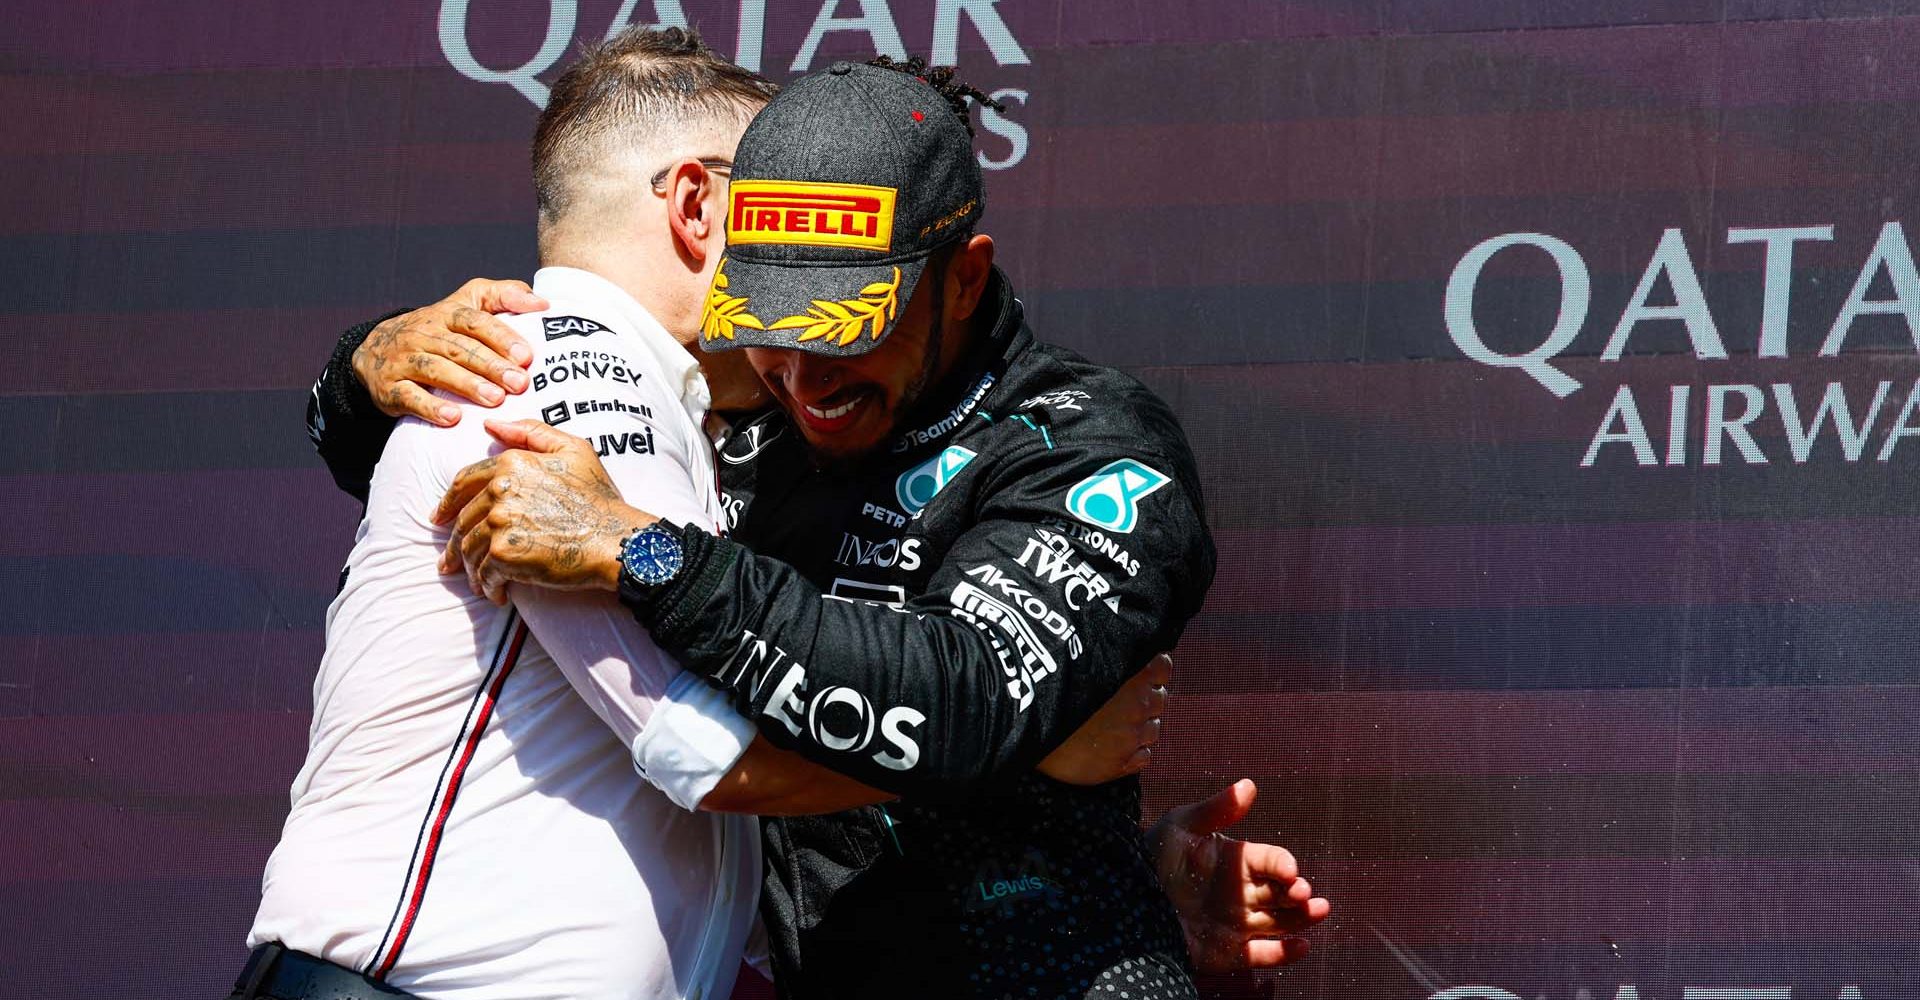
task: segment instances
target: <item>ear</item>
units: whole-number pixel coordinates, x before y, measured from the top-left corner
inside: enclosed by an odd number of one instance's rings
[[[683,158],[670,166],[665,179],[668,221],[678,253],[695,268],[703,267],[710,255],[718,249],[714,237],[716,233],[724,235],[724,203],[710,203],[717,186],[714,176],[695,158]]]
[[[963,322],[970,318],[978,307],[992,271],[994,256],[994,245],[991,237],[984,234],[976,234],[968,239],[956,252],[949,263],[947,282],[950,315],[954,322]]]

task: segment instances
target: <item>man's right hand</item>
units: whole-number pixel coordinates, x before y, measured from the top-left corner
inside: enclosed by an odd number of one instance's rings
[[[492,314],[534,312],[549,306],[521,281],[472,279],[445,300],[381,322],[352,356],[353,370],[379,408],[391,417],[411,415],[441,426],[451,426],[459,421],[460,409],[428,391],[437,387],[484,406],[495,406],[504,401],[506,392],[521,393],[530,383],[524,368],[532,359],[531,349],[517,333]]]
[[[1140,772],[1150,763],[1152,745],[1157,741],[1167,702],[1167,686],[1173,674],[1171,657],[1161,653],[1132,678],[1087,721],[1038,765],[1037,771],[1055,780],[1074,785],[1097,785]]]

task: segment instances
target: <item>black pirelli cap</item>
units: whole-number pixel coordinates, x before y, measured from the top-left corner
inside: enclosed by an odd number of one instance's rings
[[[708,294],[702,322],[703,347],[710,352],[748,345],[793,348],[831,355],[865,354],[887,337],[912,294],[931,254],[971,230],[984,209],[983,181],[968,129],[942,95],[922,79],[892,70],[840,62],[787,86],[748,126],[737,149],[729,194],[728,246]]]

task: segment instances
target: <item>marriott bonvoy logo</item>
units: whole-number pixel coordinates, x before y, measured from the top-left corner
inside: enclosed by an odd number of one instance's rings
[[[1847,462],[1892,461],[1903,439],[1920,436],[1920,380],[1909,366],[1899,379],[1831,381],[1822,388],[1794,385],[1788,333],[1792,291],[1818,283],[1818,275],[1795,281],[1795,246],[1836,241],[1835,225],[1731,228],[1726,231],[1727,253],[1752,253],[1763,269],[1759,327],[1750,340],[1755,360],[1779,367],[1779,375],[1763,384],[1735,383],[1670,386],[1666,393],[1635,393],[1633,385],[1619,384],[1578,465],[1584,469],[1617,455],[1644,467],[1764,463],[1784,459],[1803,464],[1816,455],[1838,455]],[[1458,261],[1445,288],[1444,319],[1449,338],[1469,360],[1532,379],[1558,400],[1584,388],[1560,363],[1586,326],[1591,304],[1591,278],[1585,259],[1569,242],[1545,233],[1517,232],[1493,236],[1472,247]],[[1621,362],[1637,332],[1657,330],[1659,321],[1681,324],[1696,360],[1708,364],[1730,360],[1729,346],[1710,306],[1681,229],[1663,230],[1634,290],[1597,359],[1602,362]],[[1865,322],[1901,322],[1920,355],[1920,278],[1901,222],[1885,222],[1864,258],[1848,294],[1825,328],[1816,357],[1837,358]],[[1558,274],[1558,310],[1550,328],[1527,336],[1528,351],[1499,351],[1488,345],[1475,318],[1476,291],[1486,264],[1500,254],[1544,253]],[[1760,440],[1777,427],[1786,447],[1763,448]]]

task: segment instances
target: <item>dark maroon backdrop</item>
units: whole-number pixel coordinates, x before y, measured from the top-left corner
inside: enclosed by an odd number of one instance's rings
[[[1042,335],[1137,372],[1177,405],[1200,458],[1222,557],[1220,580],[1182,648],[1167,747],[1149,778],[1151,812],[1251,775],[1264,791],[1247,833],[1291,845],[1337,910],[1308,964],[1218,993],[1408,1000],[1451,998],[1862,1000],[1914,996],[1919,881],[1920,538],[1907,398],[1920,372],[1899,256],[1920,190],[1920,4],[1905,0],[1002,1],[1003,37],[974,12],[954,21],[965,74],[989,89],[1022,91],[981,148],[994,162],[986,221]],[[299,430],[304,387],[347,322],[440,295],[471,274],[525,275],[533,265],[525,145],[536,110],[526,93],[452,69],[433,4],[13,1],[0,34],[0,323],[14,371],[0,401],[0,691],[0,993],[25,997],[216,996],[232,973],[303,743],[323,615],[358,509],[333,490]],[[1590,278],[1590,309],[1553,365],[1583,384],[1563,400],[1524,371],[1472,361],[1449,330],[1447,284],[1472,247],[1509,232],[1564,240]],[[1544,340],[1568,286],[1537,242],[1495,254],[1462,306],[1490,351],[1518,355]],[[556,9],[530,0],[449,0],[475,60],[496,69],[529,60]],[[1671,228],[1725,359],[1656,307],[1689,300],[1674,266],[1661,267],[1619,357],[1603,351]],[[767,3],[761,65],[784,79],[824,3]],[[896,25],[906,48],[925,52],[949,0],[838,3]],[[1789,439],[1833,384],[1865,432],[1850,454],[1829,422],[1800,462]],[[1825,226],[1769,285],[1762,245],[1729,240],[1729,229]],[[733,55],[741,2],[686,0],[678,7]],[[828,33],[811,66],[888,44],[865,30]],[[582,0],[572,39],[599,38],[620,4]],[[1768,288],[1784,307],[1785,351],[1758,349]],[[1850,296],[1871,305],[1828,357],[1818,353]],[[1667,464],[1674,386],[1688,386],[1676,462]],[[1616,392],[1625,385],[1647,441],[1644,459]]]

